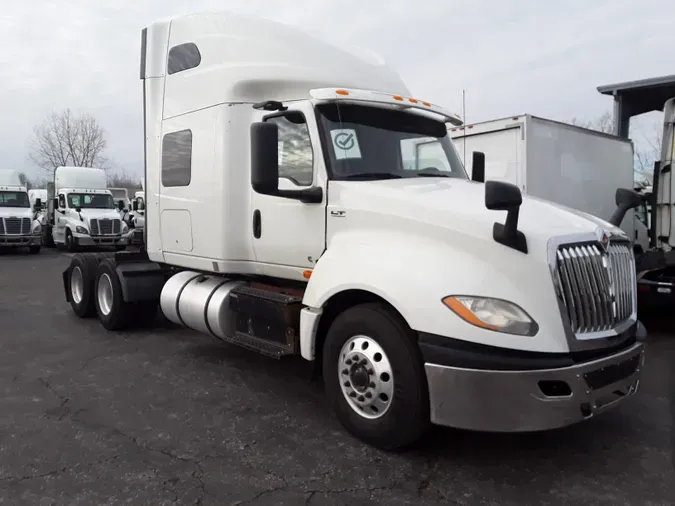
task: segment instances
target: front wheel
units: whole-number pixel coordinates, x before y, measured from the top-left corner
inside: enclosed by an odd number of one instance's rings
[[[329,329],[323,349],[323,368],[326,393],[339,419],[349,432],[373,446],[386,450],[402,449],[415,443],[423,436],[429,425],[428,389],[420,352],[412,332],[401,318],[384,304],[365,304],[348,309],[336,318]]]
[[[70,230],[66,228],[65,235],[65,246],[67,251],[70,252],[75,252],[76,248],[76,246],[74,238]]]

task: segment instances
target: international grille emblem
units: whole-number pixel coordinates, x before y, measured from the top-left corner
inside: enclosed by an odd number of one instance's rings
[[[607,254],[609,247],[609,241],[610,243],[609,235],[602,228],[598,228],[595,232],[598,242],[598,243],[604,254]]]

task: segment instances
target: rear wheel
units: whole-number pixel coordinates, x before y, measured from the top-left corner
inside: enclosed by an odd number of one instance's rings
[[[96,270],[96,259],[90,255],[84,254],[76,254],[71,261],[68,275],[69,279],[70,301],[71,306],[76,315],[82,318],[92,316],[95,310],[93,293]]]
[[[101,323],[107,330],[121,330],[126,328],[134,315],[133,307],[124,301],[120,282],[115,267],[114,261],[109,258],[105,258],[99,263],[97,271],[95,287],[95,304],[96,312]]]
[[[323,349],[323,368],[326,393],[339,419],[349,432],[368,443],[385,450],[402,449],[415,443],[423,436],[429,425],[428,389],[421,356],[412,332],[401,318],[384,304],[371,303],[350,308],[337,317],[328,331]]]

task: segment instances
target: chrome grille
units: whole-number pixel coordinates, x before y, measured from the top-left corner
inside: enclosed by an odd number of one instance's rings
[[[557,267],[555,273],[559,294],[562,299],[573,331],[577,334],[608,331],[613,329],[631,317],[635,310],[636,283],[634,265],[634,254],[629,243],[614,243],[609,245],[605,253],[599,243],[583,243],[559,245],[556,254]]]
[[[90,219],[90,231],[91,235],[113,235],[121,233],[121,220],[117,219],[100,219],[102,220],[94,219]]]
[[[31,226],[31,218],[25,218],[11,217],[9,218],[4,218],[4,226],[2,232],[7,235],[16,235],[29,234]]]

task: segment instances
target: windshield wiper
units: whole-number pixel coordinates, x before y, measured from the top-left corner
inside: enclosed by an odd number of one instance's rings
[[[452,177],[452,176],[438,172],[436,173],[424,172],[420,172],[416,174],[416,177],[437,177],[448,178]]]
[[[349,180],[362,179],[372,180],[381,179],[399,179],[403,177],[401,175],[393,173],[384,173],[375,172],[371,173],[363,173],[351,174],[341,177],[341,179]]]

